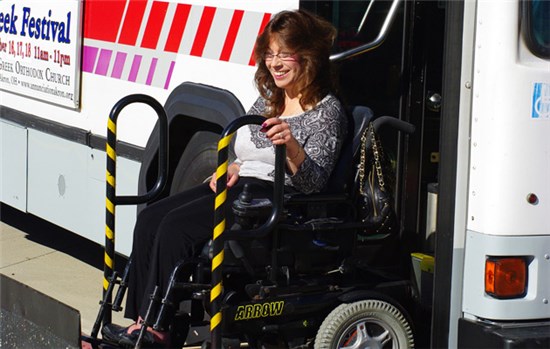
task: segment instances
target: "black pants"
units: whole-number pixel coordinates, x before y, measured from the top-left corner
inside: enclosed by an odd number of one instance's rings
[[[140,316],[144,319],[149,302],[149,297],[155,286],[159,286],[160,295],[164,297],[172,270],[178,261],[187,259],[198,255],[207,241],[212,237],[215,195],[206,183],[196,187],[161,200],[145,208],[138,216],[134,232],[132,254],[132,261],[129,278],[129,285],[126,305],[125,316],[134,320]],[[226,205],[226,228],[231,227],[234,220],[231,211],[231,205],[241,192],[245,183],[249,183],[254,198],[273,198],[273,183],[252,178],[240,178],[237,184],[228,190]]]

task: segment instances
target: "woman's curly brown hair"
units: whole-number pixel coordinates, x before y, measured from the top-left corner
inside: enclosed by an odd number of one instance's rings
[[[271,19],[262,33],[257,39],[254,54],[258,66],[255,76],[255,82],[261,96],[266,99],[269,107],[266,117],[275,117],[282,113],[285,105],[284,90],[277,87],[265,63],[264,55],[268,50],[271,39],[275,39],[298,56],[301,67],[300,74],[298,78],[298,93],[301,94],[300,104],[304,110],[308,107],[314,106],[328,93],[333,90],[333,83],[331,65],[329,58],[334,40],[336,36],[336,29],[327,21],[306,11],[298,10],[294,11],[284,11],[277,14]]]

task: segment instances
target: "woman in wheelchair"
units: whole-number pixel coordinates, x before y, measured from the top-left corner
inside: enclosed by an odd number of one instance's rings
[[[237,130],[234,148],[237,159],[228,167],[227,198],[229,203],[237,198],[244,185],[248,184],[255,197],[270,198],[273,194],[274,164],[274,145],[286,144],[287,166],[284,190],[311,193],[322,190],[330,175],[338,156],[347,131],[345,111],[336,97],[332,94],[333,88],[329,57],[336,31],[330,23],[309,13],[299,10],[282,12],[273,16],[263,32],[257,39],[254,54],[258,66],[255,76],[255,82],[260,95],[248,113],[266,116],[263,125],[248,125]],[[146,314],[150,296],[157,285],[162,296],[167,288],[170,276],[177,262],[197,256],[206,242],[212,237],[213,221],[214,195],[216,178],[215,174],[210,182],[151,204],[139,214],[135,227],[125,317],[132,319],[136,322],[127,328],[111,324],[104,326],[102,331],[104,339],[123,345],[133,345],[137,341],[141,321]],[[148,328],[142,343],[146,345],[171,343],[168,334]],[[232,214],[227,213],[227,227],[232,225]]]

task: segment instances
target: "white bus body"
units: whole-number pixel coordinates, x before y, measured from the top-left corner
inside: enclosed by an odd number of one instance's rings
[[[396,204],[406,247],[428,261],[435,256],[435,269],[427,267],[417,281],[433,279],[433,283],[421,283],[417,309],[408,309],[414,319],[418,347],[547,347],[550,340],[550,76],[550,0],[393,1],[372,1],[351,1],[245,0],[224,2],[209,0],[57,0],[53,6],[41,1],[1,0],[0,5],[0,69],[2,149],[1,202],[44,219],[102,245],[104,238],[105,162],[104,141],[109,110],[120,98],[135,93],[149,94],[169,108],[178,103],[183,82],[199,83],[223,89],[237,96],[234,110],[246,110],[257,96],[253,81],[255,62],[251,59],[255,38],[272,14],[284,9],[306,8],[332,20],[341,33],[337,45],[341,92],[346,103],[369,105],[377,115],[389,114],[414,124],[417,130],[412,136],[392,138],[397,166]],[[150,109],[132,105],[123,112],[117,127],[121,150],[117,184],[117,193],[127,195],[143,190],[154,175],[154,129],[156,117]],[[177,182],[207,161],[203,154],[216,151],[204,146],[224,127],[226,120],[174,112],[170,136],[172,186],[165,195],[189,185]],[[128,256],[136,208],[117,208],[117,251]],[[29,27],[36,33],[38,22],[51,27],[53,22],[67,24],[70,11],[70,45],[59,39],[30,38]],[[523,286],[524,293],[508,295],[495,285],[493,271],[503,261],[518,261],[526,270],[502,270],[508,283]],[[69,82],[75,98],[60,100],[55,88]],[[61,69],[66,73],[50,76],[52,81],[36,81],[45,70]],[[33,80],[40,90],[23,89],[17,81]],[[31,57],[18,56],[17,47],[31,47]],[[39,73],[16,71],[16,64],[44,71]],[[61,53],[45,63],[44,50]],[[370,42],[367,48],[352,53],[346,51]],[[32,27],[28,8],[36,19]],[[215,97],[202,104],[217,104]],[[187,160],[189,169],[177,165]],[[42,47],[35,58],[35,47]]]
[[[298,1],[231,1],[223,7],[216,1],[137,1],[65,0],[49,3],[34,0],[22,1],[0,1],[3,27],[0,36],[3,48],[0,52],[2,68],[1,100],[2,110],[2,201],[22,211],[30,213],[98,243],[104,243],[104,193],[105,169],[104,145],[91,146],[85,138],[106,136],[106,124],[110,110],[117,101],[128,94],[141,93],[151,95],[163,104],[172,90],[182,82],[191,81],[221,87],[234,93],[247,109],[258,95],[253,84],[254,64],[250,62],[256,36],[270,14],[285,9],[298,7]],[[18,67],[26,65],[45,71],[60,68],[53,56],[54,49],[64,53],[72,59],[65,67],[76,71],[80,81],[72,81],[76,92],[73,106],[61,105],[48,94],[21,87],[21,83],[45,84],[45,76],[26,76]],[[118,139],[139,149],[144,148],[156,121],[154,111],[132,105],[122,113],[118,127]],[[70,16],[71,43],[67,44],[29,35],[29,17],[61,22]],[[123,156],[119,158],[119,195],[136,194],[140,160]],[[117,211],[119,252],[129,255],[135,208],[122,207]],[[8,46],[32,46],[30,58],[11,54]],[[45,130],[27,126],[29,118],[39,121]],[[34,55],[36,50],[47,52],[49,61],[45,62]],[[48,88],[56,88],[56,84],[49,83]]]

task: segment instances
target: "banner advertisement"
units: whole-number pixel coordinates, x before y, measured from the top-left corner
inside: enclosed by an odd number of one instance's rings
[[[81,0],[32,1],[0,0],[0,89],[10,92],[42,100],[59,105],[75,109],[79,107],[80,91],[81,27],[80,18]]]

